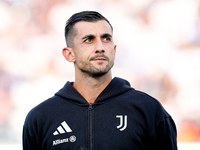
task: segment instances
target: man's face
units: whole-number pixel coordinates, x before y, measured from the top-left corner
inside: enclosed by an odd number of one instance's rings
[[[101,76],[105,74],[110,71],[110,70],[114,64],[115,55],[116,51],[116,46],[113,42],[112,31],[110,26],[106,21],[102,20],[101,21],[95,22],[85,22],[83,21],[76,23],[74,27],[76,31],[76,34],[74,38],[74,44],[73,48],[75,60],[75,65],[76,69],[78,69],[82,72],[86,73],[91,76],[96,77]]]

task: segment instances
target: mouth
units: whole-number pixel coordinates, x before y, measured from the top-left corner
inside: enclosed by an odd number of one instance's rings
[[[110,59],[108,57],[104,55],[102,56],[103,55],[99,56],[97,55],[93,57],[89,60],[94,61],[108,61]]]
[[[92,60],[94,61],[106,61],[106,58],[102,57],[98,57],[94,59]]]

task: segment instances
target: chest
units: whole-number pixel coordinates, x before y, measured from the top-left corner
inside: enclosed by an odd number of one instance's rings
[[[69,108],[65,111],[62,110],[61,112],[53,115],[55,117],[49,117],[45,123],[44,128],[41,128],[40,136],[45,138],[41,138],[42,149],[55,150],[62,150],[66,149],[79,150],[96,150],[127,149],[125,150],[134,149],[144,149],[144,146],[146,134],[145,121],[142,117],[142,115],[132,109],[125,109],[122,107],[116,107],[112,105],[108,106],[101,105],[97,106],[93,105],[90,105],[86,107],[74,108]]]

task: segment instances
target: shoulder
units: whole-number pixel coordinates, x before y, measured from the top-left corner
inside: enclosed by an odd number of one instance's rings
[[[160,105],[160,103],[157,99],[146,93],[135,89],[133,87],[132,89],[127,92],[129,93],[125,93],[128,95],[134,100],[139,103],[149,103],[151,104]]]
[[[160,102],[160,101],[148,94],[144,92],[133,89],[131,90],[128,93],[129,96],[128,103],[131,103],[132,104],[139,109],[141,109],[143,112],[149,114],[147,115],[154,114],[161,115],[165,118],[169,118],[171,117]]]
[[[59,98],[58,98],[55,96],[52,97],[42,102],[31,109],[28,113],[25,119],[25,121],[24,125],[33,124],[37,122],[39,122],[45,118],[47,118],[48,115],[51,114],[56,107],[54,106],[59,105],[60,105]]]

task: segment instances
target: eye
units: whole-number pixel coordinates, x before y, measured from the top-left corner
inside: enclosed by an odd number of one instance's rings
[[[94,38],[93,37],[89,37],[85,39],[84,42],[87,43],[91,43],[92,42]]]
[[[104,37],[104,41],[111,41],[111,38],[109,37]]]
[[[102,37],[104,42],[108,42],[112,41],[112,36],[109,34],[104,34]]]
[[[92,41],[92,39],[90,38],[86,39],[85,42],[87,42],[87,43]]]

